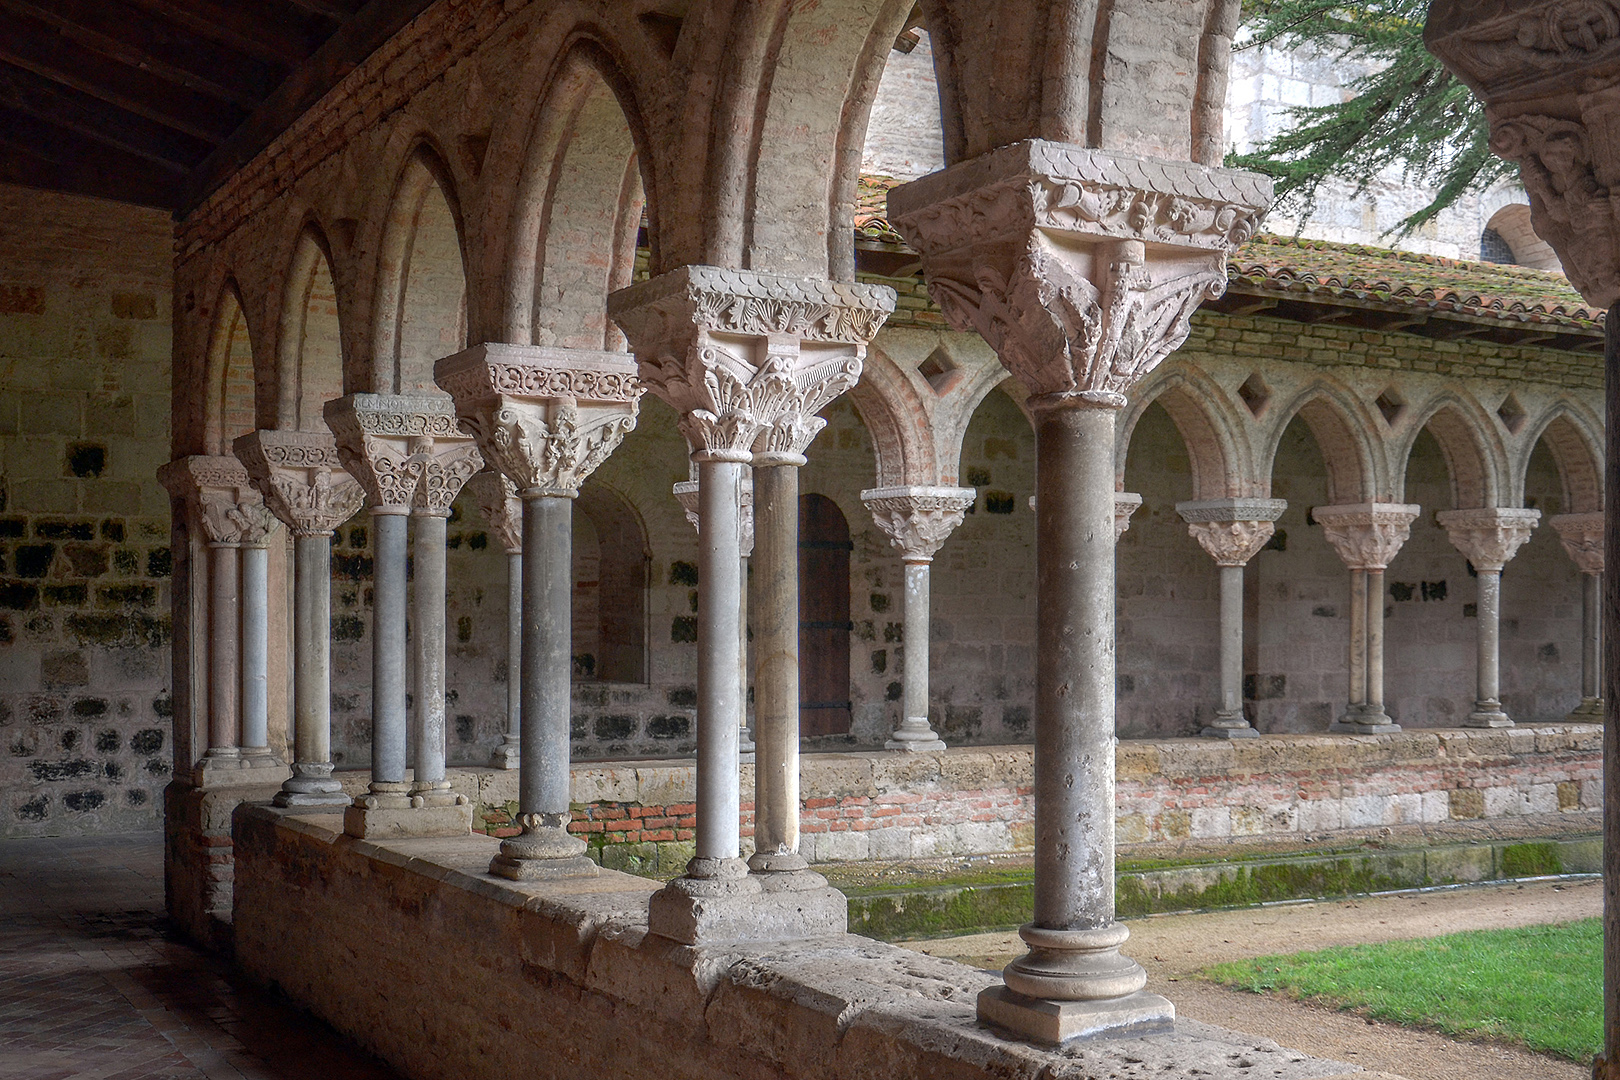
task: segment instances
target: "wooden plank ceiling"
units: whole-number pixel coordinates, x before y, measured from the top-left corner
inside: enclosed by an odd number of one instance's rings
[[[418,14],[429,0],[0,0],[0,182],[111,199],[175,211],[184,211],[255,154],[374,49]]]

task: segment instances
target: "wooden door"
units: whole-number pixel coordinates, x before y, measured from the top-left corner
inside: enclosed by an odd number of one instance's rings
[[[833,500],[818,494],[801,495],[799,517],[800,647],[800,719],[802,736],[848,734],[851,724],[850,671],[850,553],[853,547],[846,519]]]

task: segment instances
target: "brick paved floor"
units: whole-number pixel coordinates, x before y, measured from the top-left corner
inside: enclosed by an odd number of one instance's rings
[[[0,840],[0,1078],[16,1080],[400,1080],[399,1075],[293,1004],[236,977],[224,963],[184,942],[168,928],[164,917],[161,834],[152,833],[100,838]]]

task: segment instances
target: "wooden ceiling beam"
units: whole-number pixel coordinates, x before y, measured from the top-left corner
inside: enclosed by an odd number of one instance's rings
[[[128,112],[20,69],[0,66],[0,102],[14,110],[154,162],[171,164],[181,171],[188,171],[210,153],[213,144],[178,132],[146,118]]]
[[[340,23],[355,15],[359,9],[358,5],[338,0],[286,0],[289,4],[310,13],[318,15]]]
[[[26,186],[86,195],[172,210],[177,202],[184,174],[178,170],[91,140],[0,104],[0,178]]]
[[[195,137],[218,145],[245,119],[245,111],[209,96],[198,94],[137,68],[110,62],[103,56],[72,41],[47,24],[0,9],[0,61]]]
[[[285,71],[203,41],[118,0],[0,0],[0,7],[49,23],[75,42],[110,59],[145,70],[183,86],[252,109],[280,83]]]
[[[256,6],[244,5],[238,0],[221,4],[213,0],[129,0],[136,6],[230,49],[288,69],[295,67],[308,58],[328,35],[332,27],[316,17],[268,19],[257,13]]]

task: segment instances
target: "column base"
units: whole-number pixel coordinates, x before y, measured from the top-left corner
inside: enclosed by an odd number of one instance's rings
[[[410,805],[398,806],[392,798],[383,800],[370,796],[362,796],[344,810],[344,833],[351,836],[372,839],[409,839],[414,838],[470,835],[474,808],[465,797],[457,795],[449,804],[430,805],[420,801],[420,796],[409,797]],[[376,806],[358,805],[362,802],[378,802]]]
[[[1477,728],[1503,728],[1515,726],[1514,722],[1501,708],[1499,702],[1491,701],[1476,702],[1474,711],[1470,713],[1461,726]]]
[[[1351,706],[1349,710],[1329,727],[1329,733],[1368,734],[1381,734],[1398,732],[1403,729],[1379,708],[1375,712],[1366,706]]]
[[[519,768],[521,763],[521,751],[519,743],[508,736],[504,736],[502,743],[496,746],[491,755],[490,764],[492,768],[504,770],[515,770]]]
[[[601,868],[584,854],[587,848],[585,841],[568,833],[569,814],[525,814],[517,819],[523,830],[519,835],[502,841],[499,854],[492,859],[489,869],[491,875],[519,881],[551,880],[598,876]]]
[[[1132,1037],[1164,1033],[1174,1030],[1175,1007],[1167,998],[1142,990],[1120,998],[1080,1001],[1052,1001],[1028,997],[999,985],[984,989],[977,998],[977,1014],[979,1019],[1027,1040],[1048,1045],[1057,1045],[1072,1040],[1103,1036]]]
[[[1241,726],[1220,726],[1212,725],[1203,727],[1199,733],[1201,737],[1224,739],[1235,739],[1258,738],[1260,733],[1251,726],[1245,724]]]
[[[884,744],[885,750],[899,750],[913,752],[936,752],[946,750],[946,744],[931,727],[926,718],[920,717],[907,717]]]
[[[841,892],[826,885],[824,877],[810,872],[749,874],[741,860],[696,859],[689,864],[687,876],[675,879],[649,901],[649,932],[687,945],[773,942],[847,934],[848,902]],[[710,872],[710,876],[693,876],[693,870]]]
[[[266,750],[258,753],[245,753],[240,756],[207,756],[198,763],[193,772],[193,785],[199,788],[227,787],[281,783],[291,778],[292,769]]]
[[[1601,722],[1605,719],[1606,713],[1604,698],[1597,698],[1583,697],[1579,705],[1567,715],[1566,719],[1573,722]]]
[[[333,765],[329,762],[315,763],[295,762],[291,768],[291,775],[284,783],[271,802],[278,807],[346,806],[351,799],[342,790],[341,784],[331,776]]]

